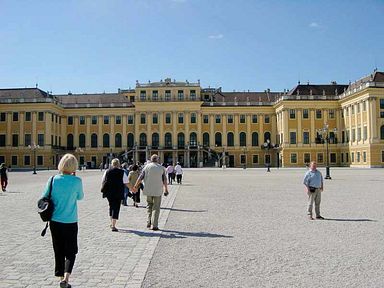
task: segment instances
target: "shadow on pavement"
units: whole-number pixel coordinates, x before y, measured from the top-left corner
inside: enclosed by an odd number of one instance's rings
[[[367,219],[342,219],[338,218],[340,219],[334,218],[336,219],[330,218],[326,218],[323,220],[331,221],[348,222],[377,222],[377,220]]]
[[[209,233],[205,232],[186,232],[182,231],[166,230],[161,230],[162,233],[156,232],[151,232],[135,230],[125,229],[119,229],[119,232],[126,233],[131,233],[137,235],[141,237],[158,237],[172,239],[181,239],[189,237],[206,238],[233,238],[233,236],[229,236],[225,235]]]
[[[199,213],[203,213],[209,211],[207,210],[194,210],[186,209],[170,208],[160,208],[163,210],[167,210],[181,212],[186,212]]]

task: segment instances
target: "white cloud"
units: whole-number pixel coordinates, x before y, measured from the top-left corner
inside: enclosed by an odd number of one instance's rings
[[[315,22],[313,22],[309,24],[309,27],[314,28],[319,28],[320,27],[319,23]]]
[[[224,35],[222,34],[216,34],[214,35],[209,35],[208,38],[211,39],[216,39],[214,40],[219,39],[220,39],[224,38]]]

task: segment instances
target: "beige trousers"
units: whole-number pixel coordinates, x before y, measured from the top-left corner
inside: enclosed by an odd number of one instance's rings
[[[147,224],[152,224],[153,227],[158,227],[158,223],[160,211],[161,201],[162,196],[147,196],[147,209],[148,217]]]
[[[316,217],[317,217],[321,216],[320,212],[321,194],[321,190],[317,188],[315,192],[309,192],[308,195],[309,196],[308,201],[308,215],[311,215],[312,217],[313,204],[315,204],[315,211]]]

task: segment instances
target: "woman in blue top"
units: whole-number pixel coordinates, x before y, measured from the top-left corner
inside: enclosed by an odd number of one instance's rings
[[[78,249],[77,242],[78,226],[77,201],[83,199],[84,195],[83,192],[82,181],[79,177],[75,176],[76,169],[78,165],[77,159],[71,154],[65,154],[61,159],[58,165],[59,175],[53,176],[51,198],[53,202],[54,210],[50,223],[50,227],[55,258],[55,276],[60,277],[60,288],[72,287],[68,284],[70,275],[72,271]],[[48,197],[51,178],[47,183],[42,196]]]

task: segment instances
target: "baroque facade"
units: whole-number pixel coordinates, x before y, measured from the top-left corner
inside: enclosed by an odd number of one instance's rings
[[[143,162],[156,152],[164,163],[179,162],[186,167],[199,167],[225,164],[230,167],[263,167],[267,165],[285,167],[302,167],[313,159],[323,166],[328,161],[331,166],[370,167],[384,167],[384,72],[375,72],[349,85],[341,85],[334,82],[325,85],[309,84],[299,84],[289,91],[275,92],[226,92],[212,88],[202,88],[200,83],[180,82],[167,79],[152,83],[136,83],[135,89],[120,90],[116,93],[55,95],[36,88],[0,89],[0,161],[17,168],[55,168],[61,156],[68,152],[74,153],[84,165],[94,169],[114,156],[130,162],[136,161]]]

